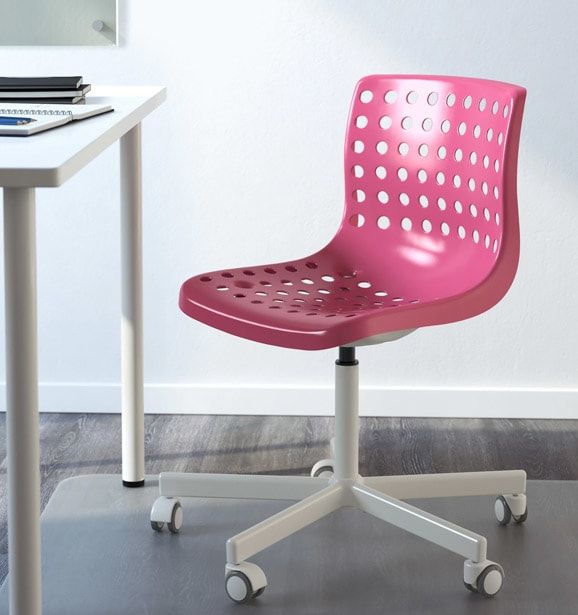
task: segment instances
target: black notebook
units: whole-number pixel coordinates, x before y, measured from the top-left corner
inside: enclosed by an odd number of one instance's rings
[[[0,91],[16,91],[61,90],[69,91],[70,90],[78,90],[82,84],[83,78],[80,76],[57,76],[55,77],[0,77]]]
[[[40,98],[36,97],[26,98],[21,97],[15,98],[9,98],[0,96],[0,105],[7,103],[48,104],[77,104],[85,102],[86,98],[84,96],[66,97],[62,97]]]
[[[0,89],[0,99],[16,99],[20,98],[25,99],[29,99],[36,98],[41,99],[64,98],[70,98],[84,96],[91,90],[91,84],[86,84],[77,89],[63,90],[44,89],[26,90],[4,90]],[[42,103],[42,100],[37,101]]]

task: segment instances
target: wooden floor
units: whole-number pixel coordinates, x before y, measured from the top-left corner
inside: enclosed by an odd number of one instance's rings
[[[368,475],[465,471],[524,468],[531,479],[578,479],[578,421],[538,420],[363,418],[361,422],[361,474]],[[146,417],[146,472],[152,474],[166,470],[200,472],[294,474],[307,474],[315,461],[327,456],[333,421],[327,417],[272,417],[152,415]],[[46,504],[57,484],[65,478],[79,474],[120,473],[120,419],[119,415],[43,414],[41,418],[41,441],[42,507]],[[5,416],[0,415],[0,581],[7,573]]]

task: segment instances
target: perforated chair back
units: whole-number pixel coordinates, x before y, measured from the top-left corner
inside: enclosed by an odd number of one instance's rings
[[[345,211],[343,223],[336,238],[342,249],[361,251],[365,259],[372,254],[378,270],[384,266],[394,276],[398,302],[426,302],[470,291],[493,275],[495,300],[507,290],[515,274],[519,248],[516,184],[517,153],[525,89],[508,84],[469,78],[398,76],[375,75],[364,78],[358,84],[353,98],[345,144]]]

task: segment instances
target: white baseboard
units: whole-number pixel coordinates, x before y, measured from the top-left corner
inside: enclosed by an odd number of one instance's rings
[[[424,417],[534,418],[578,418],[578,388],[465,388],[407,387],[364,387],[361,392],[361,414],[368,416]],[[147,413],[172,414],[301,415],[331,415],[333,411],[333,393],[331,387],[313,387],[204,385],[170,384],[147,384],[145,388],[145,407]],[[40,408],[42,412],[68,412],[117,413],[120,407],[120,385],[112,383],[40,383]],[[1,410],[5,409],[5,384],[0,386]]]

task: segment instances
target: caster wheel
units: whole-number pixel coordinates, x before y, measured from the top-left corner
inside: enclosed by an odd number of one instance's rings
[[[502,587],[504,579],[504,573],[502,568],[497,564],[491,564],[484,569],[480,574],[476,582],[476,592],[486,597],[491,597],[496,595]]]
[[[311,476],[315,478],[316,477],[329,477],[333,476],[334,472],[334,461],[331,459],[324,459],[315,463],[311,471]]]
[[[500,496],[495,500],[494,509],[496,517],[499,524],[504,526],[509,524],[512,518],[511,511],[504,497]]]
[[[526,506],[526,509],[522,515],[518,516],[513,516],[514,521],[516,524],[520,524],[525,522],[527,520],[528,516],[528,510]]]
[[[181,504],[177,499],[160,496],[155,502],[152,507],[150,520],[152,529],[156,531],[161,531],[165,524],[171,533],[178,533],[182,527],[183,519],[183,513]]]
[[[507,525],[513,520],[515,523],[520,524],[526,521],[528,516],[528,510],[525,496],[499,496],[496,500],[494,506],[495,515],[500,525]],[[512,509],[514,507],[517,513],[519,511],[523,511],[515,515]]]
[[[464,565],[464,586],[470,591],[481,595],[485,597],[493,597],[499,592],[503,585],[505,576],[503,569],[500,565],[488,560],[480,562],[474,562],[467,560]]]
[[[240,564],[226,566],[225,588],[227,594],[232,601],[238,604],[243,604],[249,601],[257,598],[263,594],[266,588],[267,584],[266,578],[262,570],[254,564],[247,562],[243,562]]]

